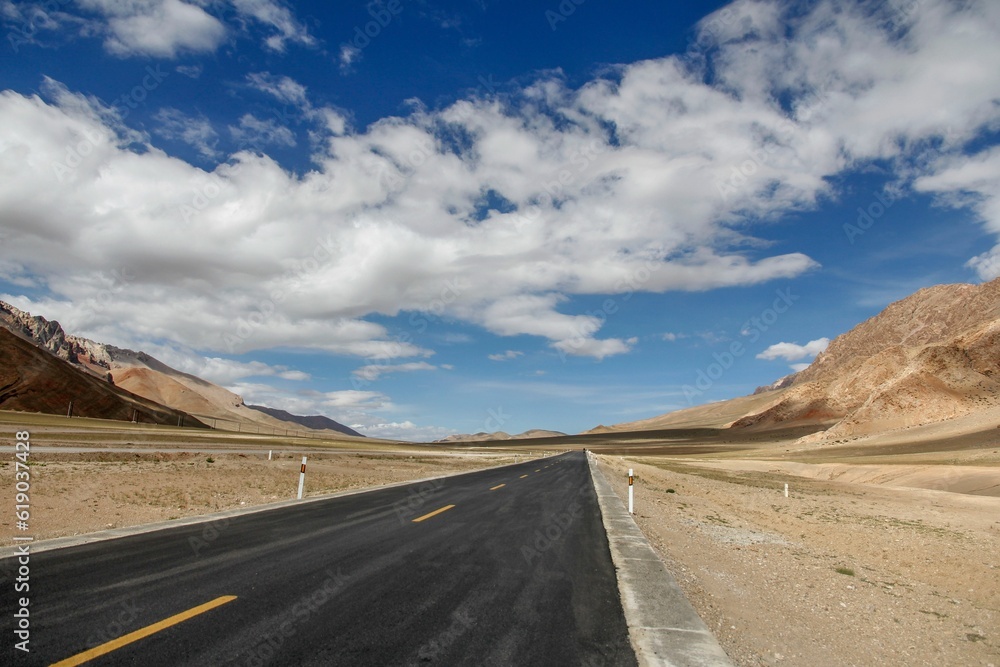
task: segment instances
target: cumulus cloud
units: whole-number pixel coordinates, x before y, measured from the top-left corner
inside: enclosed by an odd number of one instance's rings
[[[999,4],[983,0],[960,3],[926,0],[906,14],[888,18],[870,4],[820,1],[795,9],[781,2],[740,1],[700,26],[712,36],[702,58],[668,57],[621,66],[575,89],[547,74],[511,97],[474,96],[434,111],[418,105],[409,116],[384,119],[359,132],[331,110],[310,172],[291,174],[265,152],[295,144],[295,136],[275,121],[247,114],[229,132],[248,147],[209,172],[169,156],[95,99],[61,89],[44,97],[0,92],[0,205],[5,213],[0,259],[7,274],[45,286],[35,311],[136,340],[170,340],[209,355],[275,347],[306,347],[366,358],[377,364],[431,353],[366,318],[407,313],[449,318],[505,336],[536,335],[560,354],[601,358],[630,351],[635,339],[600,337],[606,317],[580,311],[572,297],[708,289],[793,278],[818,266],[802,252],[769,253],[766,244],[751,243],[754,223],[814,207],[831,189],[837,175],[878,161],[895,169],[901,189],[915,187],[977,210],[994,234],[994,153],[970,157],[963,148],[996,123]],[[249,1],[239,5],[256,16],[270,16],[280,43],[304,39],[301,25],[283,23],[275,3]],[[308,101],[308,92],[290,79],[266,74],[250,82],[276,99]],[[137,275],[100,308],[85,306],[99,299],[102,271],[127,264]],[[971,260],[982,276],[990,273],[991,256]],[[928,89],[935,91],[932,110],[925,103]]]
[[[781,342],[770,346],[765,350],[757,355],[755,358],[769,360],[783,359],[790,362],[808,358],[812,358],[827,348],[830,342],[829,338],[824,337],[809,342],[803,346],[795,343]]]
[[[176,0],[134,0],[127,2],[116,0],[78,0],[78,4],[85,9],[100,15],[104,18],[105,48],[111,53],[118,56],[149,56],[172,58],[183,52],[201,53],[214,51],[226,38],[226,28],[218,19],[208,13],[200,5]]]

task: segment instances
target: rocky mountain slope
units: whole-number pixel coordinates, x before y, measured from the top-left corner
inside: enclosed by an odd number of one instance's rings
[[[701,423],[742,429],[757,429],[814,424],[821,430],[806,440],[823,440],[860,436],[961,418],[1000,407],[1000,279],[980,285],[957,284],[929,287],[888,306],[885,310],[835,339],[805,370],[757,390],[754,395],[684,410],[637,422],[600,428],[604,430],[639,430]]]
[[[69,364],[70,369],[108,382],[153,404],[164,406],[173,411],[188,414],[213,427],[228,430],[279,433],[283,430],[310,428],[363,437],[355,431],[332,420],[310,427],[288,413],[277,414],[269,410],[253,409],[245,405],[241,396],[196,376],[179,371],[145,353],[121,348],[66,334],[59,323],[26,313],[0,300],[0,328],[8,331],[18,338]],[[0,400],[0,408],[17,409],[6,404]],[[0,361],[6,362],[6,357],[0,357]],[[64,408],[55,412],[64,414]]]
[[[79,416],[129,421],[134,419],[146,423],[192,426],[206,426],[202,422],[191,416],[136,395],[92,374],[83,372],[64,358],[57,357],[47,348],[41,348],[0,326],[0,405],[3,409],[64,415],[69,413],[71,402],[73,416]]]
[[[861,435],[952,419],[1000,404],[1000,279],[981,285],[942,285],[924,289],[889,306],[882,312],[832,341],[810,366],[795,376],[789,388],[766,406],[733,422],[733,428],[763,427],[813,420],[837,420],[829,430],[812,438],[816,440]]]

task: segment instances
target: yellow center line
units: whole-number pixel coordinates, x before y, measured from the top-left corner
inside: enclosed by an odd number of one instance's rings
[[[505,486],[507,484],[503,483],[496,486],[490,488],[491,491],[499,489]]]
[[[53,664],[49,667],[71,667],[82,664],[175,625],[237,599],[235,595],[225,595],[218,598],[145,627]]]
[[[519,480],[520,479],[522,479],[527,477],[528,475],[527,474],[520,476]]]
[[[438,509],[422,516],[412,520],[412,522],[421,522],[425,520],[448,510],[456,506],[452,504]]]
[[[540,469],[537,469],[533,472],[538,473],[540,472]]]

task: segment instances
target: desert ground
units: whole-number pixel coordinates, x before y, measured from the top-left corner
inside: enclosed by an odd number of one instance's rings
[[[1000,666],[1000,428],[974,435],[934,440],[930,435],[948,436],[940,428],[824,446],[779,442],[756,449],[688,456],[600,456],[601,464],[623,500],[627,493],[627,468],[635,470],[636,519],[691,601],[737,665],[877,666]]]
[[[798,440],[801,430],[742,434],[704,429],[540,439],[511,446],[509,442],[418,446],[379,441],[294,439],[127,425],[49,417],[30,418],[0,412],[0,445],[11,451],[16,429],[32,432],[31,533],[39,539],[92,532],[290,499],[296,492],[301,455],[309,456],[306,496],[469,470],[582,446],[596,451],[606,474],[624,499],[627,468],[635,469],[636,521],[736,664],[829,666],[910,665],[1000,666],[1000,431],[994,423],[971,434],[953,425],[939,425],[823,444]],[[10,541],[13,519],[0,524],[0,538]],[[13,452],[0,467],[13,480]]]

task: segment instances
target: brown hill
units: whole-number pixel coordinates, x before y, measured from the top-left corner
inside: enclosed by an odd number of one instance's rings
[[[1000,279],[981,285],[944,285],[927,288],[889,306],[882,312],[835,339],[809,367],[795,376],[791,387],[761,409],[734,421],[734,428],[757,428],[828,419],[837,421],[833,427],[811,439],[864,435],[904,427],[910,427],[964,416],[981,409],[1000,405]]]
[[[130,420],[136,417],[139,421],[173,425],[204,426],[200,421],[181,412],[165,407],[84,372],[69,362],[35,346],[5,328],[0,328],[0,405],[3,409],[54,414],[66,414],[72,401],[73,415],[107,419]]]
[[[322,422],[299,417],[283,411],[246,405],[242,397],[224,388],[198,377],[174,369],[145,354],[132,352],[130,356],[116,354],[110,365],[112,376],[116,384],[137,394],[195,415],[216,429],[279,433],[283,430],[310,430],[331,432],[350,437],[366,437],[349,428],[327,418]]]
[[[781,390],[776,393],[758,394],[692,407],[637,421],[616,424],[609,426],[601,425],[585,432],[585,434],[637,431],[646,431],[679,428],[723,428],[729,426],[732,422],[773,402]]]
[[[1000,408],[1000,279],[981,285],[942,285],[920,290],[833,340],[808,368],[750,396],[692,408],[636,422],[595,429],[619,431],[686,426],[728,426],[739,429],[769,429],[778,427],[815,425],[821,431],[806,437],[806,441],[859,436],[960,418]]]

